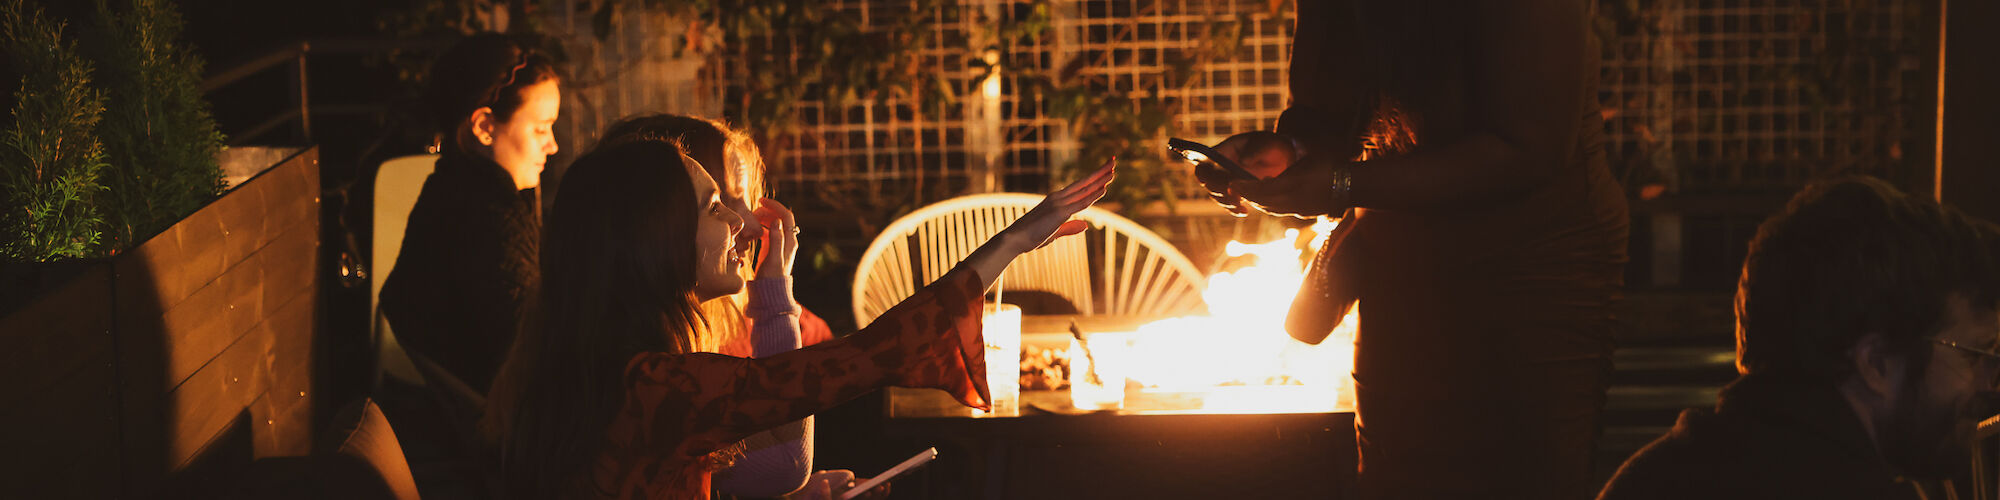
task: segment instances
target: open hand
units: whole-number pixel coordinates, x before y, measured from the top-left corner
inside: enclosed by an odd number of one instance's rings
[[[1088,228],[1088,222],[1069,220],[1072,216],[1088,207],[1104,196],[1108,185],[1115,176],[1115,158],[1086,177],[1052,193],[1025,214],[967,256],[960,266],[971,269],[979,278],[981,288],[991,287],[1012,261],[1022,254],[1039,248],[1059,237],[1079,233]],[[969,335],[964,339],[968,344],[968,352],[977,352],[978,335]]]
[[[790,276],[798,247],[798,229],[794,214],[784,205],[772,199],[764,198],[754,212],[761,225],[767,229],[762,247],[766,250],[764,256],[757,266],[756,275],[757,279],[780,278]]]
[[[1113,158],[1091,174],[1049,195],[1040,203],[1012,224],[999,235],[1013,251],[1023,253],[1039,248],[1060,237],[1079,233],[1088,228],[1088,222],[1069,220],[1072,216],[1093,204],[1104,196],[1111,181],[1115,176],[1116,159]]]

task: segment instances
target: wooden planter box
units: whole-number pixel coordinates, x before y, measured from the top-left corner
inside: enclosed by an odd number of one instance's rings
[[[189,470],[230,470],[255,458],[308,454],[312,443],[312,352],[319,312],[319,152],[314,148],[296,152],[130,252],[86,264],[80,275],[0,319],[0,451],[0,498],[139,498],[155,496],[174,474]]]

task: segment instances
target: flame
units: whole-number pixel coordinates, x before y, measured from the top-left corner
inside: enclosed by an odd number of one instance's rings
[[[1254,244],[1230,241],[1225,250],[1232,257],[1252,256],[1254,261],[1245,267],[1211,276],[1203,295],[1211,314],[1164,319],[1140,326],[1134,332],[1094,334],[1090,339],[1100,371],[1118,375],[1106,385],[1125,379],[1132,381],[1126,388],[1157,396],[1177,394],[1183,406],[1146,408],[1128,393],[1120,402],[1088,400],[1107,391],[1085,384],[1073,393],[1080,408],[1124,407],[1129,410],[1180,410],[1204,413],[1262,413],[1352,411],[1352,339],[1358,319],[1352,311],[1320,345],[1309,345],[1289,337],[1282,326],[1293,297],[1305,279],[1299,229],[1288,229],[1283,238]],[[1304,246],[1318,250],[1337,221],[1321,220]],[[1196,408],[1187,408],[1193,398],[1201,400]]]

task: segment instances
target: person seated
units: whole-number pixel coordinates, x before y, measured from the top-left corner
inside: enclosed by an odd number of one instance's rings
[[[610,142],[648,134],[678,140],[689,157],[700,163],[722,191],[723,203],[744,219],[744,228],[737,234],[736,249],[748,263],[754,257],[766,231],[756,216],[754,208],[765,199],[765,165],[758,147],[748,135],[716,120],[692,116],[669,114],[653,114],[628,118],[612,125],[603,133],[601,141]],[[745,292],[702,303],[708,317],[744,317],[742,325],[716,323],[711,332],[719,340],[718,353],[738,357],[761,357],[819,343],[832,338],[832,330],[824,319],[795,301],[787,305],[792,276],[784,275],[765,284],[752,278]],[[769,314],[793,314],[799,326],[795,339],[774,335],[758,335],[754,328],[756,319]],[[757,308],[752,304],[772,304],[770,309]],[[759,301],[760,296],[783,300]]]
[[[1994,411],[1987,404],[1999,375],[2000,312],[2000,229],[1923,198],[1905,195],[1877,178],[1851,178],[1812,184],[1795,196],[1782,212],[1765,221],[1750,244],[1736,295],[1738,379],[1721,391],[1714,409],[1687,409],[1672,430],[1629,458],[1599,494],[1602,500],[1781,498],[1856,499],[1926,498],[1922,480],[1948,477],[1968,471],[1972,426]]]
[[[552,129],[561,104],[558,71],[552,60],[524,40],[510,35],[482,34],[458,42],[435,62],[423,97],[436,124],[439,157],[413,208],[395,268],[390,271],[380,293],[380,309],[400,344],[408,351],[431,360],[475,391],[486,391],[510,347],[537,276],[542,220],[537,186],[547,157],[559,151]]]
[[[659,114],[628,118],[609,127],[602,135],[604,142],[616,142],[650,135],[673,139],[717,182],[723,205],[736,213],[743,223],[734,240],[739,259],[756,267],[744,291],[701,303],[703,317],[715,319],[709,332],[718,342],[716,353],[732,356],[763,358],[832,339],[828,324],[792,299],[792,279],[782,259],[754,260],[760,242],[765,255],[794,253],[793,249],[774,248],[773,244],[796,244],[796,238],[777,235],[763,242],[768,233],[753,207],[766,203],[783,206],[763,197],[764,164],[754,143],[745,135],[717,121],[683,115]],[[752,435],[743,442],[743,458],[714,474],[714,489],[725,494],[748,497],[775,497],[801,489],[812,475],[814,430],[811,417]]]
[[[744,222],[722,203],[718,186],[698,164],[667,138],[643,137],[601,144],[570,167],[546,229],[539,305],[532,326],[522,331],[496,383],[483,425],[499,440],[499,459],[507,493],[525,498],[704,498],[711,494],[711,474],[740,453],[733,445],[751,434],[791,422],[885,386],[938,388],[969,407],[989,408],[981,327],[982,293],[1013,258],[1060,236],[1081,232],[1088,224],[1068,219],[1100,198],[1114,173],[1111,163],[1052,195],[947,273],[856,334],[765,358],[747,359],[703,352],[714,347],[698,303],[738,292],[744,286],[733,238]],[[773,203],[761,215],[774,237],[793,238],[792,219]],[[788,266],[796,243],[779,243],[770,257]]]

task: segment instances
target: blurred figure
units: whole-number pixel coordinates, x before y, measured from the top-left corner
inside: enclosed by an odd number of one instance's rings
[[[1630,458],[1601,492],[1600,499],[1926,499],[1915,479],[1942,478],[1969,471],[1972,426],[1995,410],[1990,404],[2000,359],[2000,229],[1922,198],[1908,196],[1876,178],[1856,178],[1813,184],[1795,196],[1781,213],[1764,222],[1749,247],[1736,298],[1739,379],[1724,389],[1713,409],[1687,409],[1671,431]]]
[[[744,221],[734,240],[739,260],[747,263],[744,291],[701,303],[703,316],[712,319],[709,332],[717,344],[711,352],[740,357],[764,358],[832,339],[828,324],[794,301],[789,268],[770,260],[753,260],[758,255],[792,255],[794,250],[773,246],[798,243],[795,238],[771,238],[766,228],[788,224],[781,220],[763,220],[755,208],[769,202],[775,206],[764,214],[787,213],[776,201],[764,199],[764,165],[758,149],[748,136],[716,120],[667,113],[628,118],[607,128],[601,142],[612,143],[650,136],[675,140],[716,182],[724,205]],[[752,435],[743,442],[743,457],[714,475],[716,492],[745,497],[773,497],[799,490],[812,474],[814,434],[813,418],[809,418]]]
[[[1590,459],[1608,377],[1614,304],[1622,287],[1628,232],[1626,197],[1604,162],[1595,89],[1599,51],[1587,30],[1587,0],[1468,2],[1436,0],[1338,0],[1299,3],[1290,72],[1291,103],[1272,132],[1251,132],[1232,137],[1215,148],[1261,178],[1237,181],[1207,164],[1195,173],[1219,203],[1239,213],[1252,208],[1272,214],[1345,219],[1314,263],[1312,276],[1294,305],[1286,329],[1305,342],[1320,342],[1350,307],[1360,307],[1354,373],[1358,411],[1359,485],[1363,498],[1466,498],[1581,499],[1590,496]]]
[[[552,129],[560,109],[560,77],[552,59],[534,50],[530,41],[507,35],[488,33],[464,39],[441,56],[432,67],[424,97],[435,124],[440,156],[410,215],[398,262],[381,289],[380,307],[401,346],[431,360],[475,390],[487,390],[517,332],[522,310],[538,279],[541,213],[537,187],[547,158],[559,150]]]
[[[1102,197],[1115,172],[1111,164],[1051,195],[949,271],[856,334],[756,360],[703,352],[714,343],[699,303],[738,293],[744,286],[741,254],[734,249],[744,219],[723,205],[719,186],[669,138],[643,136],[599,145],[570,167],[548,227],[539,300],[532,325],[517,339],[493,391],[481,428],[496,439],[506,495],[519,498],[705,498],[712,494],[712,474],[742,454],[738,442],[755,433],[784,425],[885,386],[937,388],[969,407],[990,408],[984,370],[983,293],[1013,259],[1056,238],[1081,232],[1088,224],[1068,219]],[[795,219],[780,205],[765,203],[757,211],[775,242],[761,266],[788,274],[797,244]]]

